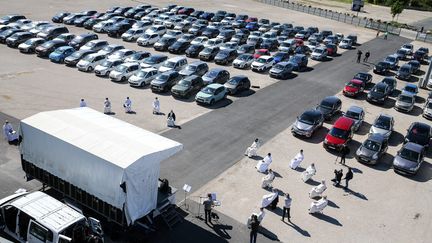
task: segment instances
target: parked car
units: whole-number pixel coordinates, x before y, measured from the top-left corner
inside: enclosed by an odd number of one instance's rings
[[[351,40],[353,45],[357,45],[357,39],[358,39],[356,34],[350,34],[346,37]]]
[[[334,96],[328,96],[323,99],[317,107],[316,109],[320,111],[323,115],[326,120],[330,120],[333,116],[340,112],[341,108],[342,102],[338,97]]]
[[[251,65],[254,60],[253,55],[248,53],[244,53],[246,54],[240,54],[233,62],[233,67],[235,68],[242,69],[246,69],[250,68]]]
[[[270,77],[280,79],[286,79],[291,75],[294,68],[293,64],[288,62],[280,62],[271,67],[270,71],[269,69],[269,73]]]
[[[315,48],[311,55],[311,59],[316,60],[322,61],[327,59],[328,52],[327,54],[327,48],[325,47],[320,47],[322,46]]]
[[[173,54],[180,54],[184,53],[189,46],[190,46],[190,41],[178,40],[170,46],[168,47],[168,51]]]
[[[232,95],[235,94],[240,91],[249,90],[251,86],[251,83],[248,77],[244,75],[238,75],[230,78],[224,85],[228,92],[228,93]]]
[[[234,49],[227,49],[223,50],[220,50],[216,56],[215,55],[214,62],[217,64],[222,65],[226,65],[234,61],[238,55],[236,50]]]
[[[184,77],[187,76],[193,75],[202,76],[209,70],[208,64],[206,62],[200,61],[194,61],[186,66],[186,67],[179,72],[180,75]]]
[[[386,75],[390,70],[390,66],[389,62],[381,61],[379,62],[378,63],[374,65],[373,72],[379,74]]]
[[[124,62],[140,62],[144,59],[150,56],[151,54],[149,52],[145,51],[138,51],[128,57],[124,59]]]
[[[19,29],[11,28],[12,29],[8,29],[4,31],[0,32],[0,43],[6,43],[6,39],[11,36],[15,34],[20,32],[24,32],[24,31]]]
[[[150,83],[158,74],[158,73],[157,69],[150,67],[151,68],[147,68],[141,69],[137,72],[131,76],[129,77],[128,82],[130,86],[143,87],[146,85],[150,84]]]
[[[410,142],[415,143],[427,148],[429,146],[432,134],[432,131],[431,126],[425,123],[419,122],[413,122],[407,130],[407,134],[405,136],[404,143]]]
[[[271,69],[271,68],[275,62],[273,57],[264,55],[265,56],[261,56],[253,62],[252,61],[251,67],[252,71],[261,72],[265,72]]]
[[[189,57],[193,58],[198,56],[200,52],[204,49],[204,45],[202,44],[192,44],[186,49],[185,53],[187,57]]]
[[[386,83],[380,82],[379,82],[371,89],[367,96],[367,101],[376,103],[380,104],[384,104],[390,93],[390,88]]]
[[[97,52],[105,47],[109,45],[109,43],[105,40],[94,40],[87,42],[87,43],[79,48],[81,50],[92,50],[96,52]]]
[[[411,112],[414,106],[415,101],[415,97],[413,95],[407,94],[401,94],[397,97],[396,102],[394,108],[399,111],[408,112],[406,113]]]
[[[344,40],[343,38],[339,44],[339,47],[343,49],[351,49],[353,45],[352,41],[350,41],[352,40],[348,38],[344,38]]]
[[[412,56],[413,59],[419,61],[419,62],[423,62],[426,58],[427,60],[428,55],[427,53],[421,50],[416,50]]]
[[[293,66],[293,70],[296,71],[301,71],[307,68],[308,60],[307,56],[303,54],[296,54],[292,56],[291,56],[288,62],[292,64]]]
[[[393,168],[395,172],[408,175],[413,175],[417,173],[420,168],[422,163],[423,163],[424,159],[425,150],[423,146],[410,142],[408,142],[402,146],[402,147],[397,153],[393,160]]]
[[[71,14],[68,12],[63,12],[65,11],[61,12],[60,12],[53,16],[51,20],[53,21],[51,22],[58,23],[62,23],[64,18],[68,16],[69,15]]]
[[[189,75],[191,76],[187,76],[182,79],[176,84],[171,88],[171,92],[172,96],[180,98],[188,98],[194,93],[198,91],[202,88],[204,84],[202,79],[200,76],[194,75]]]
[[[394,129],[394,120],[393,116],[386,114],[380,114],[374,121],[370,129],[369,133],[372,134],[376,133],[380,134],[386,138],[387,139],[389,139]]]
[[[228,94],[228,92],[224,85],[217,83],[212,83],[203,88],[202,90],[198,92],[195,98],[196,103],[200,104],[204,104],[213,105],[217,102],[225,98]]]
[[[396,74],[396,76],[398,79],[405,80],[409,80],[411,77],[412,68],[411,65],[407,64],[403,64],[399,69]]]
[[[178,72],[174,70],[172,70],[159,74],[156,78],[151,81],[150,86],[152,92],[166,92],[171,90],[171,89],[182,77]]]
[[[49,54],[49,57],[50,61],[58,63],[63,63],[65,59],[73,53],[75,52],[75,49],[69,46],[61,46],[54,51]]]
[[[217,46],[208,46],[210,47],[205,47],[199,54],[198,56],[200,60],[206,61],[210,61],[213,60],[219,51],[219,47]]]
[[[6,39],[6,44],[10,47],[14,48],[18,47],[19,44],[23,43],[29,39],[33,38],[33,34],[29,32],[19,32],[12,35]]]
[[[254,59],[257,59],[261,57],[262,56],[271,56],[271,54],[269,50],[267,49],[257,49],[253,55]]]
[[[384,61],[389,63],[391,71],[392,70],[396,70],[398,66],[399,62],[399,59],[397,55],[393,54],[394,55],[390,55],[385,58]]]
[[[138,72],[140,67],[138,63],[123,63],[119,65],[115,68],[115,69],[110,72],[109,77],[112,81],[119,82],[125,82],[133,75]]]
[[[55,51],[59,47],[67,45],[67,43],[63,41],[57,40],[58,41],[50,40],[52,41],[47,41],[40,45],[36,47],[35,52],[36,53],[38,57],[48,57],[51,52]]]
[[[278,52],[273,55],[273,56],[275,63],[284,62],[288,61],[290,56],[289,53],[285,52]]]
[[[230,78],[230,74],[227,70],[220,68],[214,68],[209,71],[202,77],[203,79],[204,84],[207,85],[212,83],[216,83],[223,84]]]
[[[19,48],[20,52],[27,53],[32,53],[34,52],[36,47],[44,43],[46,40],[42,38],[31,38],[26,41],[18,46],[18,50]]]
[[[381,82],[382,83],[384,83],[388,85],[389,87],[389,95],[390,95],[396,90],[397,82],[395,78],[391,77],[384,77]]]
[[[66,66],[68,66],[75,67],[78,62],[85,57],[96,52],[92,51],[93,50],[78,50],[80,51],[76,51],[64,59],[64,62]]]
[[[407,51],[404,49],[400,49],[398,50],[397,50],[395,54],[398,58],[400,60],[406,60],[408,55]]]
[[[432,120],[432,100],[427,100],[423,109],[423,111],[422,116],[427,119]]]
[[[115,44],[111,44],[106,46],[104,46],[100,51],[99,49],[98,53],[104,55],[109,55],[119,50],[124,49],[124,46]]]
[[[62,40],[66,42],[66,43],[70,43],[76,36],[75,34],[69,33],[64,33],[62,34],[61,34],[54,38],[53,40]]]
[[[355,79],[353,79],[347,83],[346,84],[343,90],[343,94],[346,96],[355,97],[357,96],[364,91],[365,87],[365,83],[363,81]]]
[[[80,71],[91,72],[94,70],[96,66],[105,62],[106,60],[106,55],[95,53],[88,55],[79,61],[76,66]]]
[[[292,134],[295,135],[310,137],[312,136],[314,132],[323,126],[324,118],[323,114],[319,110],[313,109],[309,109],[311,110],[307,110],[297,117],[296,121],[292,124],[291,129]]]
[[[122,40],[125,41],[132,42],[136,41],[139,37],[143,35],[145,30],[142,28],[135,29],[131,28],[130,28],[122,34],[121,35]]]
[[[159,67],[158,71],[162,73],[167,71],[176,70],[174,71],[179,71],[185,67],[188,63],[186,58],[181,56],[178,56],[171,58],[166,61]]]
[[[418,91],[418,86],[416,84],[408,83],[410,84],[406,84],[404,88],[403,88],[401,93],[404,94],[409,95],[415,97],[417,95]]]
[[[91,33],[85,33],[87,34],[82,34],[77,36],[69,42],[69,45],[73,47],[77,50],[81,48],[80,47],[84,46],[87,42],[89,42],[93,40],[97,40],[98,38],[99,37],[95,34]],[[106,41],[105,43],[107,43]]]
[[[353,79],[361,80],[365,85],[365,86],[372,83],[372,75],[366,72],[359,72],[354,75]]]
[[[219,47],[223,44],[223,40],[219,38],[211,38],[213,39],[209,39],[204,45],[206,47],[216,46]]]
[[[94,70],[96,76],[99,76],[104,77],[109,76],[110,72],[116,68],[121,64],[124,62],[120,59],[113,59],[109,60],[109,59],[107,60],[101,64],[96,66]]]
[[[355,154],[355,157],[359,162],[367,164],[371,164],[373,165],[377,163],[380,159],[386,152],[388,148],[388,139],[380,134],[376,133],[372,134],[370,134],[368,138],[363,142],[357,150]]]
[[[151,46],[158,42],[160,38],[158,34],[156,33],[148,34],[146,33],[139,37],[138,36],[137,43],[140,46]]]
[[[407,64],[411,66],[411,72],[412,74],[416,74],[418,71],[419,70],[420,70],[421,65],[419,61],[415,60],[410,60]]]
[[[343,113],[343,116],[351,119],[355,122],[354,123],[353,127],[354,131],[358,131],[364,120],[365,112],[363,108],[358,106],[353,105],[349,107],[346,112]]]
[[[405,51],[407,54],[408,55],[412,55],[413,53],[414,47],[411,43],[407,43],[403,45],[402,45],[400,49]]]
[[[116,38],[120,37],[124,33],[130,29],[132,25],[131,23],[121,22],[117,23],[116,23],[108,28],[107,31],[108,36]]]
[[[141,68],[151,68],[149,67],[158,68],[168,59],[168,56],[160,54],[154,54],[156,55],[152,55],[143,59],[140,64]]]
[[[329,131],[325,138],[323,143],[323,147],[327,150],[330,149],[334,150],[341,151],[342,148],[345,147],[352,137],[354,132],[353,129],[354,125],[354,121],[352,119],[344,117],[340,117],[334,124],[333,126]]]
[[[153,46],[153,48],[158,51],[167,51],[170,46],[174,44],[177,40],[175,37],[161,37]]]
[[[8,24],[16,22],[16,21],[25,19],[27,18],[23,15],[13,14],[9,15],[7,15],[0,18],[0,24],[3,25],[8,25]]]

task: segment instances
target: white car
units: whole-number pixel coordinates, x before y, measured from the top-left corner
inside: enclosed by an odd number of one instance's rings
[[[167,29],[166,28],[164,25],[155,25],[149,28],[144,32],[147,34],[159,34],[157,35],[161,36],[165,34]]]
[[[198,36],[200,37],[196,37],[191,43],[191,45],[200,44],[206,45],[205,44],[209,39],[208,37],[204,36]]]
[[[245,69],[249,68],[254,60],[253,55],[253,54],[246,53],[238,56],[232,63],[234,68]]]
[[[275,62],[273,57],[269,56],[262,56],[252,62],[251,67],[252,70],[258,72],[264,72],[270,69],[272,69],[271,68]]]
[[[96,33],[101,33],[106,32],[107,29],[115,24],[115,22],[111,20],[106,20],[108,21],[103,21],[96,24],[92,27],[93,31],[98,32]]]
[[[213,39],[209,39],[204,45],[204,47],[212,47],[221,46],[223,44],[223,40],[219,38],[211,38]]]
[[[123,63],[118,66],[112,71],[110,72],[109,76],[112,81],[119,82],[125,82],[133,75],[138,72],[140,68],[139,63]]]
[[[117,59],[113,60],[107,60],[101,64],[97,65],[94,69],[95,75],[97,76],[106,77],[104,76],[109,76],[110,72],[114,69],[119,65],[123,63],[124,62],[120,59]]]
[[[184,34],[181,31],[177,30],[169,30],[162,36],[165,37],[173,37],[177,39],[178,39]]]
[[[93,40],[88,42],[79,49],[82,50],[91,50],[96,52],[103,49],[105,47],[109,45],[109,43],[107,41],[103,40]]]
[[[137,40],[137,44],[141,46],[150,46],[156,43],[160,38],[160,37],[157,33],[153,33],[151,34],[145,34],[138,38]]]
[[[225,42],[227,43],[223,43],[220,47],[220,50],[233,49],[235,50],[236,48],[237,50],[238,44],[237,42]]]
[[[115,44],[111,44],[104,47],[104,48],[98,51],[99,54],[108,55],[115,52],[116,51],[123,49],[124,49],[124,46]]]
[[[291,39],[288,40],[284,41],[283,41],[278,48],[278,51],[285,52],[290,52],[296,48],[296,45],[295,40]]]
[[[323,46],[318,46],[320,47],[315,48],[311,55],[311,59],[315,60],[319,60],[321,61],[326,59],[328,54],[327,48]]]
[[[94,70],[97,65],[101,64],[106,61],[106,56],[101,54],[96,53],[88,55],[79,61],[76,66],[80,71],[90,72]]]
[[[135,29],[131,28],[121,35],[122,40],[127,41],[132,41],[130,42],[136,41],[139,37],[143,35],[145,30],[141,28],[137,29]]]
[[[148,21],[138,21],[132,25],[132,29],[142,29],[146,30],[152,26],[152,22]]]
[[[116,59],[121,59],[123,60],[130,56],[134,54],[135,52],[134,50],[126,49],[121,49],[117,51],[116,51],[107,57],[111,60]]]
[[[344,38],[344,40],[343,38],[339,44],[339,47],[343,49],[351,49],[352,47],[352,40],[347,38]]]
[[[408,43],[406,44],[405,44],[399,49],[401,49],[405,51],[406,51],[407,55],[412,55],[413,53],[414,46],[412,44]]]
[[[133,75],[128,79],[130,86],[144,87],[143,86],[150,84],[151,81],[156,77],[158,73],[157,69],[153,68],[144,68],[146,69],[142,69]]]

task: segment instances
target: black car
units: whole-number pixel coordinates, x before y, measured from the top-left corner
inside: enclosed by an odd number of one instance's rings
[[[83,26],[85,29],[92,30],[93,26],[98,23],[102,21],[101,19],[97,18],[92,18],[88,19],[88,20],[84,22]]]
[[[190,14],[190,16],[198,18],[205,12],[201,10],[197,10],[193,12]]]
[[[85,22],[93,17],[88,16],[84,16],[82,17],[81,17],[77,19],[74,21],[74,25],[78,27],[83,27]]]
[[[253,54],[255,51],[255,47],[252,45],[246,44],[244,44],[238,47],[238,54],[242,54],[247,53]]]
[[[230,74],[227,70],[220,68],[213,68],[203,76],[203,80],[205,85],[207,85],[211,83],[218,83],[223,84],[230,78]]]
[[[215,46],[211,46],[203,49],[199,54],[199,59],[205,61],[209,61],[213,60],[219,51],[219,47]]]
[[[205,36],[209,38],[209,39],[214,38],[219,35],[220,31],[217,28],[213,27],[207,27],[207,29],[206,27],[202,33],[202,36]]]
[[[388,145],[388,139],[381,134],[377,133],[373,133],[369,135],[369,136],[362,144],[357,150],[355,154],[355,157],[359,162],[369,164],[376,164],[379,160],[385,153],[387,151]]]
[[[223,40],[224,42],[228,42],[235,34],[236,33],[235,30],[227,29],[222,31],[221,31],[218,36],[218,38],[224,39]]]
[[[15,48],[20,44],[28,40],[29,39],[34,37],[33,33],[29,32],[20,32],[16,33],[6,39],[6,42],[9,47]]]
[[[187,65],[184,69],[179,72],[180,75],[185,76],[195,75],[199,76],[203,76],[209,69],[208,65],[206,62],[200,61],[196,61]]]
[[[14,34],[18,33],[19,32],[24,32],[23,30],[12,28],[13,29],[9,29],[4,31],[0,33],[0,43],[6,43],[6,39]]]
[[[365,85],[365,86],[372,82],[372,75],[368,73],[364,72],[360,72],[356,74],[355,74],[353,78],[354,79],[356,79],[362,81]]]
[[[86,15],[79,13],[77,14],[71,14],[67,16],[64,18],[63,19],[63,24],[69,25],[73,25],[75,21],[76,20]]]
[[[132,17],[136,20],[141,20],[146,14],[147,13],[143,10],[139,11]]]
[[[64,41],[60,40],[52,40],[46,42],[41,45],[37,46],[35,49],[35,53],[36,53],[38,57],[46,57],[52,52],[56,49],[62,46],[66,46],[68,44]]]
[[[210,20],[214,17],[215,14],[211,12],[203,12],[205,13],[201,14],[200,18],[204,19],[209,21]]]
[[[246,24],[245,20],[235,20],[232,25],[234,28],[245,28],[245,27],[247,23]]]
[[[193,94],[198,91],[202,88],[204,84],[202,78],[199,76],[195,75],[191,75],[191,76],[184,77],[184,78],[171,88],[171,92],[172,96],[182,98],[188,98]]]
[[[82,59],[88,55],[95,53],[95,51],[91,50],[81,50],[75,52],[69,56],[65,58],[64,62],[66,66],[71,66],[75,67],[78,62]]]
[[[17,21],[22,19],[26,19],[26,17],[22,15],[13,14],[11,15],[7,15],[0,18],[0,24],[2,25],[6,25]]]
[[[193,44],[192,46],[191,44],[185,52],[186,56],[189,57],[193,58],[198,56],[199,52],[200,52],[204,49],[204,45],[202,44]]]
[[[215,55],[214,62],[217,64],[221,65],[225,65],[230,63],[236,59],[238,55],[236,50],[234,49],[226,49],[224,50],[220,50],[216,56]]]
[[[224,85],[225,87],[231,95],[235,94],[240,91],[249,90],[251,86],[251,83],[248,77],[243,75],[238,75],[230,78]]]
[[[151,81],[150,86],[152,92],[165,92],[171,90],[171,88],[183,77],[176,71],[168,71],[158,75],[155,79]]]
[[[245,44],[247,40],[248,36],[247,34],[243,33],[237,33],[232,37],[231,41],[235,41],[236,42],[240,45]]]
[[[108,36],[113,37],[119,37],[124,33],[131,28],[132,24],[131,23],[119,22],[108,28],[107,32]]]
[[[367,101],[376,103],[380,104],[384,104],[385,101],[388,97],[390,93],[390,87],[385,83],[379,82],[371,89],[367,96]]]
[[[52,17],[52,22],[59,23],[61,23],[66,16],[67,16],[71,14],[68,12],[60,12],[58,13]]]
[[[417,50],[413,53],[413,57],[412,55],[413,59],[414,59],[420,62],[425,61],[423,60],[427,58],[427,53],[421,50]]]
[[[316,109],[320,111],[323,115],[325,119],[326,120],[330,120],[332,117],[333,116],[340,112],[341,108],[342,102],[338,97],[334,96],[329,96],[325,98],[321,101],[321,102],[317,107]]]
[[[374,65],[374,67],[373,72],[377,74],[379,74],[386,75],[390,70],[390,64],[387,62],[381,61]]]
[[[178,40],[174,37],[163,37],[157,41],[153,46],[154,49],[158,51],[167,51],[169,47],[177,41]]]
[[[309,109],[311,110],[307,110],[300,115],[293,124],[291,128],[291,131],[293,135],[298,135],[302,136],[311,137],[316,130],[323,126],[324,118],[324,117],[321,111],[314,109]]]
[[[396,91],[397,82],[395,78],[391,77],[384,77],[381,82],[384,83],[386,83],[389,87],[390,91],[389,89],[389,95],[391,95],[392,94],[395,89]]]
[[[173,54],[180,54],[184,53],[189,46],[190,46],[190,41],[178,40],[170,46],[168,47],[168,51]]]
[[[418,144],[424,147],[428,147],[430,143],[430,141],[432,134],[431,126],[427,124],[419,122],[415,122],[410,125],[409,129],[407,129],[407,134],[406,134],[404,143],[411,142]]]
[[[86,44],[88,42],[92,40],[94,40],[98,39],[98,35],[93,33],[85,33],[87,34],[82,34],[77,36],[69,42],[69,45],[76,49],[77,50],[82,46]]]

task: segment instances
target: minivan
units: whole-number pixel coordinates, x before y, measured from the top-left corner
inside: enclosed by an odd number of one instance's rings
[[[164,62],[164,63],[161,67],[160,66],[158,71],[160,72],[164,72],[172,70],[178,71],[180,70],[187,65],[187,60],[185,57],[177,56],[179,57],[175,57],[171,58]]]

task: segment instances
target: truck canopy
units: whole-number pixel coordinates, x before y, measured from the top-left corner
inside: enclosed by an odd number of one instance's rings
[[[27,118],[21,121],[19,133],[22,138],[20,149],[23,160],[31,163],[72,184],[102,200],[124,211],[128,224],[148,214],[157,207],[158,180],[160,172],[160,162],[168,158],[182,149],[182,144],[145,130],[87,107],[71,109],[42,112]],[[125,185],[125,191],[120,185]]]

